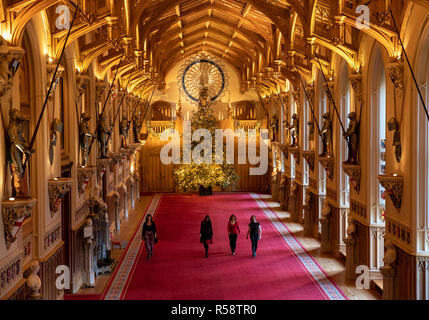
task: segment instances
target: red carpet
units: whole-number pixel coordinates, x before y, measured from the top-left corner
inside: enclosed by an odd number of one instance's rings
[[[159,243],[155,245],[154,256],[150,261],[146,261],[146,254],[140,234],[141,225],[137,234],[138,247],[135,251],[134,258],[126,256],[124,260],[133,261],[128,270],[119,273],[103,297],[107,299],[181,300],[270,300],[303,299],[307,300],[346,299],[342,292],[329,280],[314,260],[305,251],[280,221],[270,222],[277,217],[266,209],[262,210],[261,206],[266,206],[262,200],[255,201],[250,194],[218,194],[211,197],[201,197],[197,195],[163,195],[160,201],[152,204],[158,231]],[[214,232],[213,244],[210,248],[208,260],[204,258],[204,250],[199,241],[199,232],[200,222],[206,213],[211,216]],[[256,259],[251,258],[251,241],[245,239],[248,224],[251,215],[255,215],[261,224],[263,232],[259,245]],[[236,257],[231,255],[226,227],[230,214],[236,214],[242,232],[238,237]]]

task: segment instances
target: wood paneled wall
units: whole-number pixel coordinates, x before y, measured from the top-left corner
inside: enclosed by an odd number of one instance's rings
[[[149,135],[147,142],[143,148],[141,154],[141,166],[142,170],[141,174],[142,180],[142,192],[174,192],[173,164],[169,165],[164,165],[160,159],[161,148],[168,143],[161,141],[157,138]]]
[[[161,149],[167,142],[160,141],[157,137],[150,136],[142,150],[141,157],[141,162],[142,192],[174,192],[175,190],[174,175],[174,165],[165,165],[161,162],[160,157]],[[256,167],[259,165],[251,165],[250,163],[242,164],[238,164],[238,139],[235,139],[235,162],[234,167],[240,179],[232,185],[225,189],[225,191],[232,192],[267,192],[269,189],[269,184],[268,173],[264,175],[250,175],[248,170],[252,167]],[[257,152],[259,152],[259,142],[256,144],[257,148]]]

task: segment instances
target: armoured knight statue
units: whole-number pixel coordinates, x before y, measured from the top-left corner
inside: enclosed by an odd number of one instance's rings
[[[107,117],[103,115],[100,120],[101,122],[97,133],[97,137],[100,144],[100,158],[103,159],[107,158],[107,152],[109,139],[112,131],[112,127],[107,123]]]
[[[291,136],[292,142],[291,147],[293,147],[298,146],[299,138],[299,119],[297,114],[293,114],[292,119],[292,125],[290,129]]]
[[[127,146],[127,141],[129,129],[129,125],[128,121],[126,117],[125,117],[121,120],[120,125],[121,144],[121,148],[126,148]]]
[[[324,122],[323,127],[321,131],[322,137],[323,147],[323,151],[321,155],[319,156],[325,157],[323,156],[328,156],[332,155],[332,124],[330,115],[329,111],[323,115]]]
[[[82,154],[82,167],[84,167],[88,164],[89,150],[89,146],[91,142],[91,139],[94,137],[90,130],[90,125],[89,123],[91,119],[90,115],[87,113],[82,113],[81,118],[81,122],[79,126],[79,138],[80,146]]]
[[[133,122],[133,129],[134,141],[135,143],[139,142],[139,135],[141,131],[143,125],[143,121],[141,118],[140,114],[138,114],[134,117]]]
[[[278,119],[276,114],[275,113],[272,117],[271,125],[272,131],[272,140],[274,141],[278,141],[278,136],[279,124]]]
[[[30,149],[29,145],[25,142],[21,126],[22,122],[24,119],[21,113],[18,109],[10,109],[10,124],[7,131],[8,135],[7,148],[7,162],[11,165],[12,179],[12,192],[13,196],[22,196],[23,194],[21,187],[21,180],[24,176],[25,171],[23,167],[24,154],[29,158],[34,151]]]
[[[357,164],[358,162],[359,137],[359,123],[355,112],[351,112],[348,116],[349,120],[350,120],[348,130],[344,133],[344,137],[347,139],[348,149],[348,158],[346,162],[345,163],[353,164]]]

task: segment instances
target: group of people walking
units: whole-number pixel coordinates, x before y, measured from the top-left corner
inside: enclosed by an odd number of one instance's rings
[[[203,245],[205,250],[205,258],[209,258],[208,257],[209,244],[212,244],[213,233],[213,229],[211,221],[209,215],[206,215],[201,223],[200,234],[200,241]],[[261,239],[262,231],[260,224],[256,220],[256,216],[252,216],[249,223],[248,228],[246,239],[250,236],[252,247],[252,255],[254,259],[256,256],[258,241]],[[228,222],[227,226],[227,230],[229,237],[229,241],[232,255],[235,255],[237,241],[240,230],[237,219],[235,215],[231,215]]]
[[[153,254],[153,250],[154,244],[158,242],[156,226],[151,214],[147,214],[142,230],[142,237],[144,240],[147,253],[147,259],[150,260]],[[212,244],[213,234],[213,228],[209,215],[206,215],[201,223],[200,234],[200,241],[203,245],[205,250],[205,258],[208,258],[209,244]],[[261,238],[262,232],[260,224],[256,220],[256,216],[253,215],[250,219],[246,239],[250,237],[252,248],[252,255],[255,259],[258,243]],[[238,236],[241,232],[235,215],[231,215],[227,225],[227,232],[229,236],[229,242],[232,255],[235,255]]]

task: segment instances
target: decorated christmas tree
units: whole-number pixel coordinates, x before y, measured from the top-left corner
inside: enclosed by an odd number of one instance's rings
[[[224,155],[222,164],[215,164],[215,145],[212,139],[212,149],[211,155],[212,159],[211,164],[204,163],[198,164],[194,162],[178,165],[174,173],[175,181],[178,187],[186,191],[198,190],[201,187],[208,188],[217,186],[222,187],[226,187],[237,180],[238,177],[233,166],[227,163]],[[192,133],[199,129],[206,129],[210,131],[212,137],[215,137],[215,131],[217,128],[217,121],[213,113],[213,109],[208,106],[200,103],[198,110],[193,112],[191,129]],[[192,141],[192,151],[200,142],[198,141]]]

